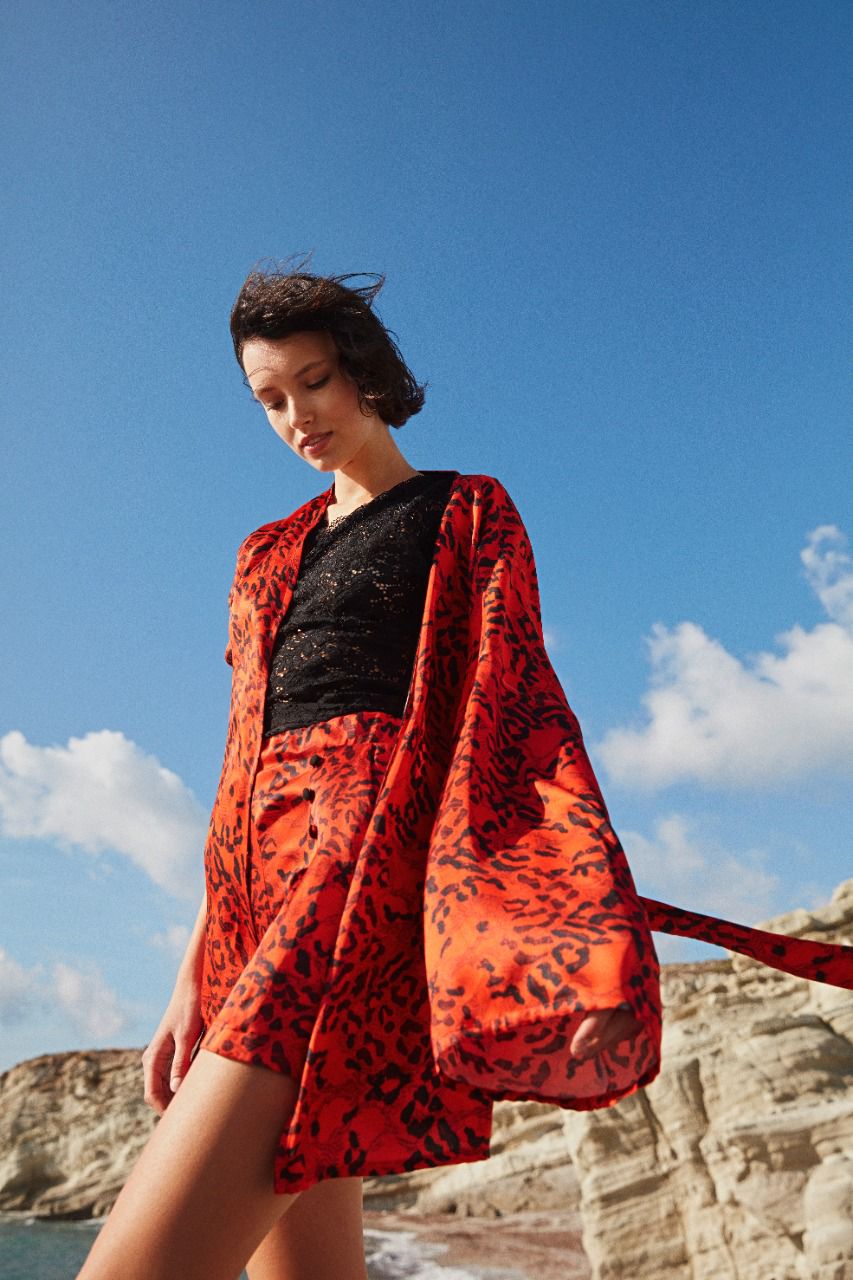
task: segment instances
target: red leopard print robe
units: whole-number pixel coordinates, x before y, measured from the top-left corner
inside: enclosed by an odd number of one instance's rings
[[[412,1141],[434,1118],[439,1095],[445,1145],[456,1142],[457,1160],[485,1157],[493,1098],[535,1099],[578,1110],[607,1106],[651,1081],[659,1071],[661,1022],[659,970],[650,930],[700,937],[803,977],[853,988],[853,949],[797,940],[721,921],[639,897],[585,750],[582,735],[544,648],[537,577],[530,541],[515,505],[498,479],[483,475],[457,475],[440,522],[406,708],[349,891],[297,1108],[312,1117],[321,1100],[334,1103],[333,1060],[347,1044],[368,1071],[387,1043],[390,1010],[408,1010],[411,1062],[432,1071],[430,1115],[421,1121],[415,1096],[410,1103]],[[237,880],[244,861],[250,796],[259,755],[268,665],[278,624],[289,606],[305,536],[321,517],[332,495],[329,488],[287,517],[256,529],[240,547],[230,602],[229,660],[233,666],[232,702],[223,767],[204,854],[209,883],[225,864]],[[632,1011],[640,1030],[629,1040],[584,1062],[571,1057],[570,1040],[585,1012],[622,1005]],[[228,994],[217,986],[218,950],[229,946],[229,900],[221,898],[208,926],[202,1017],[210,1023]],[[403,1081],[394,1078],[376,1084],[376,1133],[382,1128],[382,1106]],[[381,930],[381,965],[374,961],[373,941]]]

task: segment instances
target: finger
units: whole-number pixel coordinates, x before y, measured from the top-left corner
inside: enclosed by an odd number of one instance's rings
[[[617,1007],[612,1009],[593,1011],[584,1018],[573,1038],[571,1048],[573,1055],[584,1059],[633,1037],[640,1030],[640,1025],[630,1010]]]
[[[144,1102],[159,1114],[164,1112],[171,1096],[169,1091],[167,1082],[158,1076],[147,1082],[144,1092]]]
[[[598,1051],[605,1035],[605,1030],[613,1012],[612,1010],[597,1010],[585,1015],[572,1040],[570,1048],[574,1057],[585,1058],[591,1056]]]
[[[169,1082],[174,1054],[174,1040],[169,1036],[155,1046],[153,1056],[143,1056],[144,1072],[144,1101],[160,1114],[165,1110],[173,1095]],[[145,1055],[153,1047],[149,1045]]]
[[[178,1039],[176,1043],[174,1056],[169,1075],[169,1086],[173,1094],[177,1091],[191,1064],[191,1053],[195,1041]]]

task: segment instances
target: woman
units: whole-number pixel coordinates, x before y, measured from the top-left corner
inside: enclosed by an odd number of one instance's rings
[[[235,668],[225,757],[205,850],[206,893],[166,1012],[143,1056],[146,1101],[162,1116],[80,1272],[80,1280],[234,1279],[245,1265],[251,1280],[363,1280],[362,1180],[365,1176],[488,1158],[493,1099],[536,1098],[579,1109],[609,1105],[655,1077],[661,1060],[658,967],[648,925],[687,933],[698,918],[638,898],[571,711],[544,651],[535,567],[525,528],[506,490],[494,477],[414,469],[391,434],[422,408],[424,395],[371,306],[382,283],[359,289],[299,270],[250,274],[231,312],[233,344],[246,382],[282,442],[332,484],[288,517],[256,529],[240,546],[231,594],[227,659]]]
[[[234,1277],[246,1266],[252,1280],[359,1280],[366,1275],[361,1229],[361,1179],[366,1173],[487,1158],[491,1096],[481,1088],[443,1076],[417,1059],[429,1045],[429,1001],[418,928],[423,907],[425,865],[400,849],[407,876],[382,878],[364,861],[366,834],[391,764],[397,761],[397,795],[423,796],[440,781],[420,776],[412,742],[441,708],[434,708],[403,734],[403,716],[425,702],[413,666],[424,657],[423,616],[435,541],[452,528],[446,510],[464,478],[452,471],[420,472],[405,459],[392,434],[423,405],[424,395],[371,306],[382,283],[359,288],[298,270],[249,275],[232,310],[232,339],[247,384],[281,441],[315,471],[334,480],[298,527],[294,562],[281,562],[273,597],[259,604],[259,585],[270,584],[253,566],[306,509],[250,535],[238,555],[228,653],[235,689],[223,774],[205,851],[207,888],[168,1008],[143,1057],[146,1100],[162,1117],[89,1255],[80,1278]],[[342,1027],[327,1058],[318,1028],[320,1009],[328,1022],[329,969],[346,970],[346,946],[357,993],[333,1005],[339,1020],[370,1007],[383,1034],[369,1042],[375,1056],[384,1058],[382,1083],[370,1077],[369,1046]],[[638,1027],[622,999],[572,1020],[571,1054],[590,1061]],[[324,1107],[301,1107],[306,1123],[285,1162],[279,1149],[307,1080],[334,1114],[323,1122]],[[461,667],[442,667],[441,695],[460,699]],[[434,732],[433,752],[447,777],[449,736],[445,725]],[[233,802],[234,775],[252,773],[246,797]],[[365,980],[377,976],[390,1006],[365,992]],[[386,940],[395,930],[410,952],[402,961]],[[382,1137],[384,1156],[352,1161]],[[374,1096],[360,1098],[358,1084],[369,1079]]]

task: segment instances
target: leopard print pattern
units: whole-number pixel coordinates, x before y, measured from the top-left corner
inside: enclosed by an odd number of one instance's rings
[[[491,476],[456,476],[440,523],[406,708],[382,755],[382,782],[371,781],[367,806],[347,815],[347,785],[361,786],[362,766],[343,769],[338,802],[330,807],[339,863],[315,857],[298,866],[308,847],[297,840],[286,857],[298,859],[288,886],[279,898],[274,858],[257,881],[251,859],[253,786],[265,767],[261,731],[268,662],[278,622],[288,607],[305,535],[324,514],[330,489],[287,518],[261,527],[241,545],[232,591],[227,657],[235,668],[225,757],[205,850],[209,918],[201,1007],[213,1046],[298,1076],[298,1098],[275,1155],[274,1184],[278,1192],[298,1191],[325,1177],[381,1174],[487,1158],[493,1101],[499,1098],[536,1099],[574,1110],[607,1106],[650,1082],[659,1071],[661,1019],[658,963],[651,937],[652,920],[674,932],[687,923],[639,897],[571,710],[544,650],[535,563],[523,523],[505,488]],[[571,1037],[587,1011],[622,1006],[634,1015],[632,1037],[584,1062],[572,1058]],[[301,961],[308,986],[294,1028],[288,1029],[278,981],[298,1003],[299,934],[314,939]],[[334,926],[315,927],[322,897]],[[242,926],[257,913],[254,936]]]

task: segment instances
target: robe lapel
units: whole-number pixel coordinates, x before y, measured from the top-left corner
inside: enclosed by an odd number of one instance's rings
[[[204,853],[206,883],[214,892],[208,896],[209,908],[216,912],[217,928],[208,931],[203,988],[207,997],[203,1017],[208,1023],[217,1004],[227,995],[220,975],[249,960],[235,921],[252,918],[245,877],[251,792],[261,746],[268,666],[277,628],[291,601],[305,537],[321,518],[331,498],[330,488],[305,504],[288,518],[262,526],[247,537],[238,549],[236,570],[229,595],[229,638],[225,657],[233,667],[230,711],[222,769],[209,824]]]

